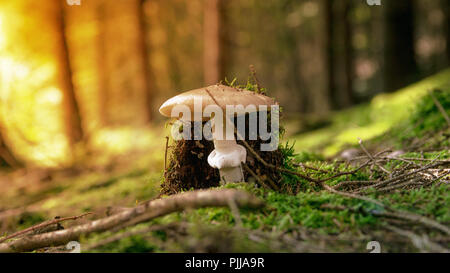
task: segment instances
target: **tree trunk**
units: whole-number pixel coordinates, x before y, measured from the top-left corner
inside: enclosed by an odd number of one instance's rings
[[[140,53],[140,58],[142,61],[142,66],[144,78],[144,97],[146,108],[147,121],[151,121],[153,115],[152,110],[152,104],[153,92],[151,82],[151,76],[149,64],[148,44],[146,39],[147,35],[147,28],[146,26],[144,8],[145,0],[137,0],[138,30],[138,50]]]
[[[17,160],[13,154],[6,145],[3,138],[1,131],[0,132],[0,166],[2,165],[2,161],[7,164],[5,165],[7,166],[15,169],[20,167],[21,165],[21,163]]]
[[[325,36],[327,67],[326,66],[327,74],[327,83],[328,95],[330,99],[330,105],[332,109],[337,108],[336,97],[336,88],[334,78],[334,72],[335,68],[334,63],[334,31],[335,33],[334,26],[334,21],[333,0],[324,0],[324,5],[325,27]]]
[[[352,24],[350,14],[353,6],[351,1],[345,1],[344,14],[344,28],[345,50],[345,71],[346,77],[345,84],[346,88],[343,91],[342,98],[343,96],[343,102],[342,107],[348,107],[354,104],[353,89],[354,66],[353,59],[353,35]]]
[[[450,66],[450,0],[443,0],[443,5],[442,5],[444,12],[444,24],[446,28],[445,34],[446,36],[446,46],[447,62],[447,66]]]
[[[351,106],[354,102],[353,89],[353,79],[354,73],[352,35],[352,24],[350,20],[349,14],[352,8],[351,0],[345,1],[337,1],[329,0],[327,11],[331,17],[327,20],[329,41],[331,42],[331,46],[328,50],[328,61],[332,63],[329,73],[332,73],[328,76],[333,80],[330,92],[331,98],[336,109],[343,108]]]
[[[70,144],[73,144],[80,141],[83,137],[83,133],[81,123],[80,112],[74,91],[74,87],[72,81],[72,72],[70,64],[70,60],[67,43],[65,35],[65,19],[63,1],[56,0],[54,4],[58,7],[55,11],[55,17],[57,32],[56,50],[58,66],[58,80],[63,96],[63,100],[62,104],[64,113],[64,123],[67,136]]]
[[[222,37],[221,33],[222,21],[222,0],[208,0],[204,2],[204,34],[203,32],[204,40],[204,81],[206,85],[217,83],[222,79],[223,75]]]
[[[108,102],[108,91],[109,87],[108,76],[108,69],[106,60],[107,56],[106,52],[107,48],[106,43],[106,14],[105,10],[106,6],[105,0],[102,0],[98,2],[97,10],[98,30],[97,42],[98,50],[97,66],[98,76],[98,104],[99,126],[104,127],[109,125],[108,110],[107,112]]]
[[[413,18],[414,6],[414,1],[408,0],[397,0],[393,1],[384,1],[383,3],[385,10],[385,36],[386,34],[384,63],[385,91],[393,91],[412,83],[415,79],[417,72],[417,65],[415,60],[414,41],[414,22]]]

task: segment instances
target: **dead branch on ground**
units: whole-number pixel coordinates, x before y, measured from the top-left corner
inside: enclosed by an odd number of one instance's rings
[[[234,200],[237,206],[256,208],[263,206],[263,202],[259,199],[248,193],[232,189],[223,189],[221,190],[202,190],[178,194],[162,199],[155,200],[111,216],[93,221],[85,224],[76,226],[66,229],[17,239],[7,243],[0,243],[0,253],[9,252],[26,252],[50,246],[62,245],[70,241],[76,240],[82,235],[87,235],[92,233],[105,231],[130,220],[136,217],[146,216],[140,221],[147,221],[171,213],[188,209],[194,209],[204,207],[229,207],[229,200]]]

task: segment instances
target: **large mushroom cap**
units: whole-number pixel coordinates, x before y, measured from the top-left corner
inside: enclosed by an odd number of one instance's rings
[[[185,105],[189,107],[192,113],[194,113],[194,100],[202,99],[202,111],[209,105],[218,105],[224,109],[228,105],[242,105],[245,107],[252,105],[256,106],[257,108],[261,105],[271,106],[275,104],[274,99],[261,94],[250,91],[227,86],[219,84],[209,86],[185,92],[171,98],[162,104],[159,111],[163,116],[171,117],[173,107],[180,105]]]

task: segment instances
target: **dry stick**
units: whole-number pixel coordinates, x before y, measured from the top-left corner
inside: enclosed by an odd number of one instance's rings
[[[387,159],[400,160],[405,159],[403,160],[418,161],[430,161],[437,162],[450,163],[450,160],[437,160],[433,159],[419,158],[401,157],[381,157],[381,159]]]
[[[431,163],[421,168],[415,170],[392,178],[378,183],[376,184],[375,185],[376,188],[379,188],[388,184],[392,182],[397,181],[401,179],[406,178],[414,174],[419,173],[428,169],[430,169],[437,166],[444,165],[446,165],[441,162],[435,163],[431,162]]]
[[[168,146],[169,138],[168,136],[164,137],[166,138],[165,150],[164,161],[164,176],[165,176],[167,169],[167,156]]]
[[[235,201],[233,197],[230,197],[229,201],[228,199],[228,204],[231,211],[235,220],[236,224],[236,225],[238,228],[242,228],[243,226],[242,220],[240,215],[238,206],[236,204],[236,199]]]
[[[433,92],[434,91],[428,91],[428,92],[434,103],[440,112],[442,114],[448,125],[450,128],[450,118],[446,112],[442,105],[437,99],[434,95]]]
[[[77,240],[82,234],[86,235],[95,232],[105,231],[141,215],[146,215],[146,218],[140,220],[145,221],[171,213],[191,208],[212,207],[223,207],[228,206],[229,199],[233,198],[238,206],[245,206],[255,208],[263,206],[263,202],[259,199],[248,193],[232,189],[224,189],[220,190],[202,190],[177,194],[167,198],[152,201],[123,212],[85,224],[72,227],[72,228],[21,238],[8,243],[4,243],[0,244],[0,253],[9,252],[24,252],[54,245],[62,245],[70,241]]]
[[[426,237],[424,236],[420,236],[410,231],[400,229],[391,225],[386,225],[385,227],[390,230],[398,234],[406,237],[410,239],[414,246],[421,250],[423,252],[430,252],[428,251],[434,252],[449,253],[450,251],[450,250],[447,249],[443,247],[438,244],[431,241]]]
[[[242,165],[246,171],[248,171],[256,180],[260,186],[261,186],[267,189],[272,189],[264,183],[259,176],[256,175],[246,164],[242,164]]]
[[[426,226],[435,228],[447,234],[448,235],[450,235],[450,228],[424,216],[419,215],[403,211],[398,211],[393,209],[389,209],[392,211],[384,211],[373,213],[373,214],[381,216],[390,217],[407,220],[413,222],[418,222]]]
[[[303,163],[293,163],[293,166],[298,167],[300,167],[304,169],[308,169],[316,171],[324,174],[328,174],[329,172],[330,171],[320,169],[320,168],[313,167],[305,164]]]
[[[369,185],[373,185],[374,183],[374,181],[344,181],[339,183],[332,187],[337,190],[338,189],[344,186],[352,186]]]
[[[352,193],[339,191],[324,183],[323,182],[323,186],[327,191],[346,197],[348,197],[365,201],[376,204],[377,205],[382,207],[387,208],[387,206],[377,200],[363,196],[355,194]]]
[[[323,182],[327,180],[317,180],[307,177],[311,181],[317,183],[330,192],[343,196],[361,200],[376,204],[392,211],[389,215],[394,215],[399,218],[413,221],[417,221],[427,226],[433,227],[438,229],[450,235],[450,230],[446,227],[439,223],[433,220],[427,218],[423,216],[397,211],[385,205],[379,201],[363,196],[357,194],[339,191],[331,187]],[[244,145],[254,154],[257,159],[261,161],[264,165],[284,171],[285,169],[277,167],[264,161],[248,144],[244,139],[243,141]],[[405,175],[401,175],[397,177],[389,180],[394,181],[418,172],[422,170],[419,169],[414,172],[409,173]],[[443,163],[436,163],[432,165],[433,161],[428,168],[440,165]],[[289,170],[285,170],[289,173],[300,176],[297,172],[293,172]],[[300,177],[304,177],[302,174]]]
[[[383,167],[379,164],[378,163],[374,158],[368,151],[365,147],[362,142],[362,140],[363,139],[359,138],[358,139],[359,144],[362,149],[367,155],[374,163],[377,166],[383,171],[388,174],[390,174],[390,172],[388,171]]]
[[[259,176],[251,170],[251,168],[245,164],[242,164],[247,171],[256,179],[257,179],[258,183],[262,183],[265,184]],[[280,189],[271,178],[266,176],[266,179],[269,183],[273,190],[279,191]]]
[[[448,173],[445,173],[439,176],[430,182],[429,184],[432,184],[440,180],[446,176],[450,175],[450,172],[446,172]],[[439,185],[444,181],[439,181],[441,182],[437,183],[437,185]]]
[[[92,212],[88,212],[81,215],[69,217],[61,218],[59,218],[41,223],[30,227],[20,231],[16,232],[5,237],[0,239],[0,243],[6,242],[5,241],[13,238],[27,233],[33,231],[59,223],[70,220],[76,220],[78,219],[86,216],[92,214]]]
[[[382,189],[377,190],[377,193],[384,193],[397,189],[401,188],[408,185],[417,183],[418,181],[418,179],[413,179],[403,182],[394,184],[386,187],[380,188]]]
[[[447,163],[440,162],[436,162],[438,163],[431,162],[431,163],[419,169],[415,170],[411,172],[405,173],[387,180],[379,182],[373,186],[377,187],[375,188],[380,188],[392,182],[396,181],[400,179],[406,178],[414,174],[436,166],[444,165]],[[360,192],[368,188],[372,188],[372,186],[365,186],[367,187],[363,187],[358,191]]]

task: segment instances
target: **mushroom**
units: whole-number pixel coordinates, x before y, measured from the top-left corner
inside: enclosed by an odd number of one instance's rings
[[[276,104],[273,99],[263,95],[254,92],[218,84],[185,92],[169,99],[163,103],[159,110],[162,115],[169,117],[178,117],[172,113],[175,107],[180,105],[187,106],[191,112],[191,121],[207,120],[209,118],[203,116],[203,113],[211,110],[211,106],[215,106],[215,115],[212,121],[212,127],[213,131],[212,136],[215,148],[208,157],[207,161],[211,167],[219,169],[221,180],[224,183],[244,181],[244,177],[241,164],[246,162],[246,149],[242,145],[238,145],[234,136],[234,131],[226,130],[226,124],[231,125],[234,130],[234,124],[230,121],[230,117],[225,114],[227,106],[234,106],[241,105],[240,112],[234,112],[233,115],[245,113],[244,109],[248,110],[248,106],[254,106],[255,111],[260,105],[269,106]],[[201,100],[201,106],[195,103]]]

